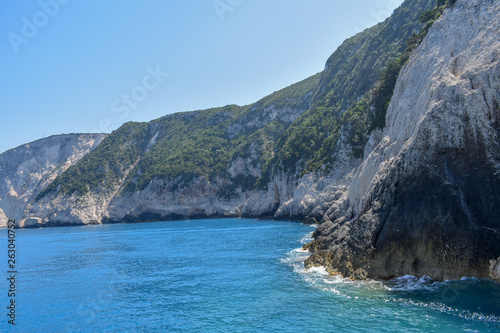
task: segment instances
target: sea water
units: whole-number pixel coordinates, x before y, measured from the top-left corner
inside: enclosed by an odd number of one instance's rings
[[[376,281],[352,281],[336,276],[330,276],[321,268],[305,270],[303,264],[308,253],[300,249],[302,244],[309,241],[313,227],[295,222],[242,219],[213,219],[202,220],[16,230],[16,313],[15,326],[8,324],[8,280],[3,279],[0,300],[2,331],[27,332],[500,332],[500,285],[489,281],[466,278],[460,281],[434,282],[409,276],[388,282]],[[7,231],[3,228],[0,243],[1,272],[7,277]]]

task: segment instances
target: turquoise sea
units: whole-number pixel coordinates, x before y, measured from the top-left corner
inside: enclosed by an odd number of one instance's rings
[[[2,311],[0,331],[15,332],[500,332],[500,285],[489,281],[468,278],[453,282],[430,282],[425,279],[419,281],[409,276],[391,282],[369,281],[359,282],[328,276],[322,269],[304,270],[303,262],[307,254],[301,250],[302,243],[309,241],[313,227],[295,222],[242,219],[203,220],[16,230],[16,326],[7,324],[8,280],[3,279],[0,299]],[[7,231],[3,228],[0,243],[0,266],[5,277],[7,273]]]

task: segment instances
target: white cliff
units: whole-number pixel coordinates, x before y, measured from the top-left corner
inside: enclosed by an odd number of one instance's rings
[[[342,208],[328,214],[315,234],[316,241],[308,246],[314,253],[307,265],[325,264],[330,270],[354,277],[386,277],[405,274],[428,275],[438,279],[457,278],[466,275],[497,278],[496,260],[500,254],[500,2],[491,0],[458,0],[432,27],[423,42],[412,54],[409,62],[401,71],[386,117],[386,126],[382,138],[372,138],[373,142],[379,142],[356,171],[347,194],[336,205]]]
[[[27,207],[45,187],[59,175],[79,160],[99,144],[106,135],[100,134],[70,134],[49,137],[29,143],[7,151],[0,155],[0,208],[9,219],[15,219],[19,222],[23,217]]]
[[[494,138],[497,130],[492,124],[500,122],[499,116],[495,109],[498,105],[500,83],[498,73],[498,63],[500,56],[500,22],[498,18],[499,2],[477,1],[458,1],[453,10],[448,9],[443,19],[438,21],[429,33],[424,42],[413,54],[408,65],[403,69],[394,92],[394,96],[387,112],[386,127],[380,143],[365,161],[356,174],[350,187],[349,201],[352,207],[360,211],[368,198],[367,194],[391,166],[394,157],[399,156],[406,151],[422,149],[426,144],[435,149],[463,149],[465,145],[465,134],[464,118],[470,115],[473,127],[484,132],[485,138]],[[500,169],[498,162],[495,166]],[[493,159],[500,158],[493,155]]]
[[[431,1],[405,1],[406,11],[402,9],[384,24],[346,42],[330,60],[338,66],[327,67],[318,86],[319,74],[245,107],[236,106],[170,115],[151,122],[126,124],[90,156],[95,157],[87,168],[79,169],[80,164],[53,180],[100,143],[102,136],[73,136],[42,140],[0,155],[0,170],[5,180],[0,186],[0,221],[13,217],[20,220],[21,227],[89,224],[235,216],[295,219],[321,224],[314,235],[315,241],[306,247],[314,254],[306,262],[308,266],[323,265],[329,270],[356,278],[379,277],[408,274],[429,275],[436,279],[455,278],[465,275],[498,278],[500,245],[500,4],[492,0],[458,0],[433,26],[400,74],[386,116],[385,129],[372,131],[363,150],[365,139],[358,129],[365,126],[360,99],[369,106],[373,83],[358,86],[343,80],[342,61],[349,60],[353,68],[376,61],[373,56],[346,58],[357,52],[377,50],[375,34],[387,37],[411,23],[417,29],[416,17],[407,15],[409,8],[430,9]],[[311,156],[301,157],[293,171],[288,171],[275,157],[289,138],[289,129],[306,131],[315,124],[299,122],[311,109],[317,96],[321,116],[334,116],[340,122],[354,104],[357,109],[353,123],[345,122],[335,128],[335,140],[322,157],[323,167],[307,173],[302,169]],[[173,145],[184,148],[175,156],[195,156],[205,163],[172,159],[187,169],[185,173],[173,173],[177,166],[163,163],[171,158],[170,150]],[[99,178],[86,191],[73,187],[71,191],[59,191],[60,187],[70,184],[75,175],[85,184]],[[335,95],[348,97],[336,102],[343,107],[332,107]],[[207,156],[204,144],[217,141]],[[190,136],[193,131],[202,131],[207,137]],[[216,174],[208,169],[225,162]],[[50,184],[51,188],[35,201],[35,197]],[[366,95],[351,97],[343,89]],[[213,163],[215,153],[223,158]],[[108,165],[108,154],[115,156]],[[169,141],[170,136],[184,139]],[[330,138],[330,126],[324,132]]]
[[[8,219],[6,215],[5,214],[1,208],[0,210],[0,227],[6,227],[7,225]]]

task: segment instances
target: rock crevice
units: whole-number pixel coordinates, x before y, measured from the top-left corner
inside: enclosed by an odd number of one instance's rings
[[[500,257],[500,176],[499,172],[500,150],[498,126],[498,106],[500,99],[500,65],[497,54],[500,49],[500,3],[488,0],[458,1],[430,30],[424,41],[413,53],[400,75],[387,114],[383,137],[356,171],[346,196],[336,205],[344,207],[340,212],[327,214],[315,234],[314,244],[309,247],[318,250],[307,260],[308,267],[324,263],[328,269],[356,278],[397,276],[406,274],[428,275],[436,279],[454,279],[467,276],[498,279],[496,264],[490,267],[490,259]]]

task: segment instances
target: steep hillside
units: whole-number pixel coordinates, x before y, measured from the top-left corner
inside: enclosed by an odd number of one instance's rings
[[[458,0],[452,8],[446,10],[442,18],[435,22],[422,44],[414,51],[399,77],[386,117],[386,127],[380,142],[356,171],[347,193],[331,206],[315,234],[315,241],[307,246],[314,254],[307,261],[307,266],[324,265],[331,272],[338,272],[355,278],[400,276],[405,274],[428,275],[436,279],[454,279],[467,276],[498,279],[500,245],[500,3],[492,0]]]
[[[233,105],[209,110],[179,113],[145,123],[127,123],[104,140],[100,146],[60,176],[38,195],[25,212],[25,218],[39,217],[44,225],[78,224],[129,221],[143,221],[212,216],[250,216],[320,220],[329,206],[342,195],[349,181],[346,176],[362,162],[363,150],[369,134],[371,97],[383,70],[390,60],[400,57],[407,47],[406,42],[411,35],[424,27],[418,18],[420,14],[434,6],[434,0],[407,0],[392,16],[384,22],[349,39],[330,57],[323,72],[275,93],[249,106],[241,107]]]
[[[88,155],[76,166],[59,177],[38,196],[37,202],[30,207],[27,216],[43,216],[49,224],[73,224],[136,220],[153,220],[208,216],[239,216],[239,208],[244,202],[246,192],[254,188],[263,168],[273,156],[275,142],[286,128],[310,107],[310,100],[319,80],[319,74],[275,93],[250,106],[242,107],[234,105],[209,110],[179,113],[166,116],[148,123],[128,123],[111,134],[93,153]]]
[[[17,218],[21,227],[149,221],[189,218],[239,216],[296,219],[320,224],[307,248],[313,253],[306,263],[307,267],[322,265],[329,271],[354,278],[378,277],[383,278],[407,274],[443,279],[472,275],[500,280],[500,4],[493,0],[407,0],[387,20],[345,41],[328,59],[324,71],[247,106],[232,105],[206,110],[173,114],[145,123],[127,123],[105,138],[101,135],[67,135],[40,140],[0,155],[0,172],[5,180],[0,186],[0,223],[11,217]]]
[[[0,209],[8,218],[20,220],[23,216],[27,207],[43,189],[47,187],[56,177],[65,171],[98,145],[104,138],[105,134],[70,134],[50,137],[26,144],[10,150],[0,155]],[[5,218],[0,215],[0,225],[5,225]]]
[[[420,31],[424,25],[418,20],[422,13],[434,7],[436,1],[422,0],[407,1],[399,8],[395,10],[392,16],[385,21],[345,41],[328,60],[313,98],[311,109],[294,123],[281,139],[278,145],[278,152],[273,162],[273,167],[291,174],[298,168],[302,173],[326,168],[330,171],[335,169],[345,162],[346,156],[338,156],[347,153],[349,158],[359,159],[363,157],[363,149],[366,143],[371,120],[370,113],[373,90],[383,71],[389,62],[401,56],[407,47],[407,42],[414,33]]]
[[[373,96],[379,84],[379,80],[390,62],[402,56],[408,47],[407,42],[425,26],[419,18],[422,13],[435,7],[435,1],[407,0],[385,21],[345,41],[332,55],[328,60],[312,99],[311,108],[293,123],[284,133],[277,142],[274,157],[265,170],[260,183],[265,190],[256,191],[248,200],[242,211],[244,216],[261,216],[288,219],[299,219],[314,222],[321,220],[328,207],[342,194],[349,182],[349,175],[353,169],[361,164],[364,154],[365,146],[375,144],[368,141],[375,120]]]

